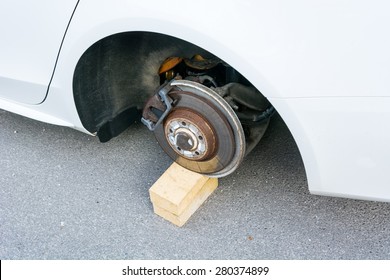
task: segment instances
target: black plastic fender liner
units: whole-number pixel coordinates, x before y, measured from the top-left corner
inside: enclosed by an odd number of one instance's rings
[[[76,108],[84,128],[91,133],[96,133],[99,129],[103,131],[104,124],[109,122],[117,115],[132,107],[136,107],[141,110],[145,103],[154,92],[160,81],[158,74],[158,69],[166,57],[173,56],[187,57],[197,53],[207,56],[213,56],[199,47],[177,38],[162,34],[150,32],[126,32],[109,36],[100,40],[88,48],[85,53],[81,56],[74,72],[73,81],[73,92]],[[102,136],[102,139],[108,139]]]
[[[98,136],[100,141],[104,143],[117,136],[125,130],[132,124],[137,120],[141,119],[140,111],[136,107],[132,107],[123,111],[111,119],[110,119],[98,126],[97,136]]]

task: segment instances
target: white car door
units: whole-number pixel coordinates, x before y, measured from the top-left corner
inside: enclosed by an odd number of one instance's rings
[[[17,102],[29,104],[37,104],[42,102],[45,98],[47,91],[55,65],[60,46],[73,12],[79,0],[36,0],[32,1],[24,0],[0,0],[0,97]]]

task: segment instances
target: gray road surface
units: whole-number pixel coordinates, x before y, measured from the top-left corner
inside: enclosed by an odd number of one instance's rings
[[[293,139],[281,119],[275,116],[265,137],[234,174],[220,180],[219,187],[183,228],[177,228],[154,214],[149,200],[148,189],[170,164],[170,159],[161,151],[153,137],[142,125],[138,124],[128,129],[125,133],[105,144],[101,144],[97,139],[68,128],[58,127],[31,120],[0,110],[0,259],[390,259],[390,203],[380,203],[309,195],[303,165]]]

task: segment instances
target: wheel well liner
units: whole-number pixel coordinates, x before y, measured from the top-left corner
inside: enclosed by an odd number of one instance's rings
[[[91,133],[98,132],[101,127],[106,127],[108,122],[112,122],[115,118],[123,112],[130,109],[134,118],[139,116],[133,113],[135,109],[141,109],[148,98],[152,95],[159,84],[158,68],[166,57],[173,56],[187,57],[196,54],[211,57],[210,53],[199,47],[177,38],[153,32],[125,32],[109,36],[100,40],[87,49],[78,62],[73,76],[73,91],[75,103],[82,124]]]

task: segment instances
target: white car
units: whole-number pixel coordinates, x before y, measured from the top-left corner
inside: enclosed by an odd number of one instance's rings
[[[371,200],[390,201],[390,56],[389,15],[390,5],[388,1],[301,0],[291,1],[185,1],[75,0],[37,1],[1,0],[0,5],[0,108],[47,123],[71,127],[98,136],[103,143],[118,135],[139,118],[155,135],[162,148],[178,163],[189,169],[215,177],[221,177],[233,173],[244,157],[260,140],[274,111],[280,114],[295,139],[303,160],[311,193]]]

